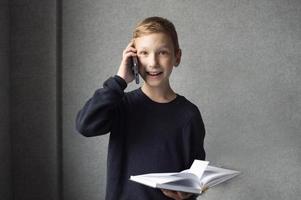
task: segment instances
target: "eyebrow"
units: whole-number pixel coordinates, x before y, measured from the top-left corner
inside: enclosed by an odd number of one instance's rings
[[[167,49],[171,48],[167,45],[163,45],[161,46],[157,49],[162,49],[167,48]],[[148,49],[148,47],[141,47],[141,49]]]

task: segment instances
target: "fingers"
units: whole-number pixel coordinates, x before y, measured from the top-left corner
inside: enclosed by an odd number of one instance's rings
[[[129,58],[131,56],[136,56],[138,55],[134,52],[127,52],[124,54],[124,58],[126,61],[128,57]]]
[[[134,40],[131,40],[131,41],[124,50],[122,56],[122,60],[118,70],[117,75],[124,79],[127,83],[129,83],[134,80],[134,77],[129,66],[130,66],[131,62],[131,61],[130,57],[135,56],[137,56],[137,51],[134,47]]]
[[[137,53],[137,51],[133,46],[133,42],[131,41],[127,46],[123,52],[123,56],[125,57],[126,56],[130,53]],[[132,54],[131,54],[132,56],[134,55]]]
[[[134,47],[134,40],[132,39],[127,46],[125,50],[125,51],[129,49],[136,50]]]
[[[177,194],[180,198],[181,199],[186,199],[190,197],[191,195],[192,197],[192,194],[183,192],[177,192]]]
[[[123,53],[123,56],[126,57],[130,55],[133,56],[137,56],[136,52],[138,52],[134,49],[130,48],[131,49],[125,49]]]
[[[137,56],[137,51],[133,46],[133,39],[127,46],[124,50],[123,53],[123,57],[124,61],[129,60],[127,59],[131,56]]]
[[[133,47],[129,47],[125,49],[124,52],[124,53],[131,52],[137,52],[137,50]]]
[[[134,39],[132,39],[129,43],[126,48],[133,47],[134,47]]]
[[[177,193],[173,191],[169,190],[165,190],[163,189],[160,191],[162,191],[164,195],[171,198],[176,200],[180,200],[178,197]]]
[[[183,192],[172,191],[170,190],[161,189],[161,190],[163,193],[165,195],[176,200],[182,200],[187,199],[192,196],[192,194]]]

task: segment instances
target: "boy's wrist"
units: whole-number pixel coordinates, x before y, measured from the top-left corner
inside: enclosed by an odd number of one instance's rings
[[[128,81],[127,83],[126,78],[119,73],[118,73],[114,76],[117,76],[122,79],[128,84]]]
[[[121,71],[123,70],[119,70],[117,74],[116,75],[123,79],[128,85],[131,81],[130,78],[131,77],[129,77],[125,74],[126,73]]]

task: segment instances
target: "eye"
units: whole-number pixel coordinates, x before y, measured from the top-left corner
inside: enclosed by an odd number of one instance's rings
[[[168,55],[170,53],[168,51],[164,50],[163,50],[158,53],[161,55]]]
[[[142,55],[147,55],[149,53],[145,51],[140,51],[139,54]]]

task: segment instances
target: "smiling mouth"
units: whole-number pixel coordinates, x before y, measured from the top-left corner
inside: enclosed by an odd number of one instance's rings
[[[154,77],[161,75],[163,72],[147,72],[147,75]]]

